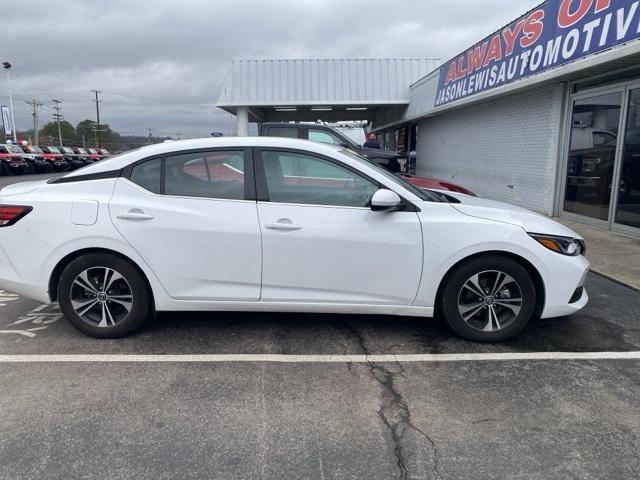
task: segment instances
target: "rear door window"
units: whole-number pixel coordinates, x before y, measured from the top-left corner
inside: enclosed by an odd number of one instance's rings
[[[244,151],[216,151],[215,152],[193,153],[166,157],[165,164],[165,186],[164,193],[168,195],[237,200],[243,200],[245,196],[245,166]]]

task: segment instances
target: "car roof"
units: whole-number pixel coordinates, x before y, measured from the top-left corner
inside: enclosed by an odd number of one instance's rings
[[[139,149],[106,159],[79,170],[74,171],[64,176],[71,177],[123,169],[131,164],[149,157],[178,153],[191,150],[229,148],[250,147],[279,148],[304,150],[323,155],[331,155],[344,147],[313,142],[306,140],[275,137],[213,137],[207,138],[173,141],[145,146]]]

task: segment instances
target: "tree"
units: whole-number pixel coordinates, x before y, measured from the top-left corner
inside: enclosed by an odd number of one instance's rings
[[[101,146],[114,148],[112,147],[120,144],[121,140],[120,134],[113,132],[108,124],[103,124],[97,125],[94,121],[86,119],[80,122],[76,128],[76,136],[78,144],[83,144],[83,134],[84,136],[84,143],[88,146],[96,147],[96,140],[99,139]]]
[[[87,145],[95,146],[95,134],[94,129],[96,125],[94,121],[86,119],[78,123],[76,127],[76,141],[79,145],[83,145],[83,141]]]
[[[57,122],[49,122],[42,127],[39,132],[40,140],[41,144],[54,145],[58,145],[60,142]],[[60,129],[62,136],[63,145],[73,145],[76,141],[76,132],[72,124],[67,121],[60,121]]]

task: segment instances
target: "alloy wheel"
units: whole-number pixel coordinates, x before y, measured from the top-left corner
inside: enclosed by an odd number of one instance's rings
[[[74,280],[71,289],[71,304],[76,314],[87,323],[101,328],[112,327],[123,321],[131,311],[133,304],[133,295],[130,285],[122,274],[111,268],[103,267],[92,267],[81,272]]]
[[[478,273],[469,278],[463,285],[458,296],[458,310],[464,322],[471,327],[481,332],[494,332],[499,331],[507,327],[518,317],[523,305],[522,289],[516,280],[506,272],[491,270]]]

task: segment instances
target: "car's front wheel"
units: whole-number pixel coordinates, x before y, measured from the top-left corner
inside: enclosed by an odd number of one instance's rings
[[[450,275],[444,286],[440,300],[441,310],[446,321],[455,332],[465,339],[478,342],[492,342],[505,341],[520,332],[528,324],[534,312],[536,301],[536,288],[531,276],[524,267],[514,260],[505,256],[488,256],[473,259],[462,265]]]
[[[118,338],[126,335],[141,326],[151,313],[151,296],[145,278],[131,263],[115,255],[97,253],[80,256],[69,264],[62,273],[58,288],[58,299],[61,309],[71,324],[80,331],[95,338]]]

